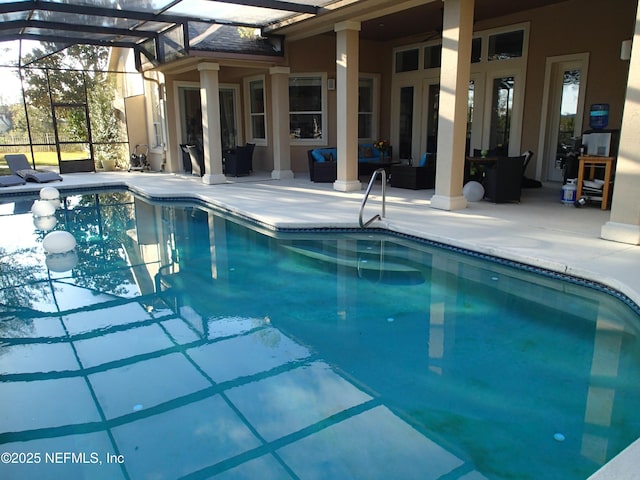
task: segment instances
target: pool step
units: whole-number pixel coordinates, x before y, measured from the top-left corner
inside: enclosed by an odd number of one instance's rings
[[[388,256],[381,260],[378,252],[367,250],[353,250],[341,251],[339,255],[337,251],[320,251],[310,248],[291,246],[283,246],[288,250],[311,259],[334,265],[338,265],[353,269],[357,272],[360,277],[392,283],[415,284],[424,282],[424,274],[418,269],[405,263],[395,261]]]

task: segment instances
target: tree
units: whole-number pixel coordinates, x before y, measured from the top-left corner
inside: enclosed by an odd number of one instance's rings
[[[23,59],[23,84],[32,139],[34,143],[53,144],[53,134],[52,112],[55,112],[58,135],[62,141],[77,142],[69,147],[77,150],[79,145],[90,142],[96,145],[94,149],[97,162],[104,156],[124,158],[122,154],[122,142],[127,141],[123,120],[114,109],[114,102],[116,94],[115,83],[112,78],[115,74],[105,73],[109,51],[107,47],[84,45],[74,45],[55,53],[49,54],[54,48],[52,44],[45,43],[26,54]],[[89,109],[92,134],[89,139],[85,110],[85,104]],[[19,120],[19,113],[15,112]]]

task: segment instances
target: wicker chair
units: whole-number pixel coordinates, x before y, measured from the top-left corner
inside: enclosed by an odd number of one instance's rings
[[[390,181],[390,185],[394,187],[412,189],[431,189],[435,187],[436,163],[435,158],[435,154],[429,153],[424,155],[419,165],[415,166],[407,165],[392,165],[390,170],[391,176]]]
[[[308,158],[310,179],[312,182],[323,183],[335,182],[337,178],[337,162],[333,161],[317,162],[312,155],[313,150],[307,150]]]
[[[520,202],[524,168],[525,155],[515,157],[498,157],[494,165],[485,169],[485,174],[483,184],[485,191],[485,199],[489,200],[495,203]]]
[[[252,158],[255,145],[247,143],[245,146],[237,147],[234,152],[225,155],[225,175],[235,176],[250,175],[252,168]]]

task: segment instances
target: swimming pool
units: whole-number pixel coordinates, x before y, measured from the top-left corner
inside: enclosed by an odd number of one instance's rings
[[[36,228],[30,210],[34,198],[23,197],[0,204],[2,262],[0,276],[0,436],[3,478],[302,478],[584,479],[640,435],[638,316],[634,306],[596,285],[586,285],[405,237],[367,231],[276,231],[198,204],[156,202],[122,191],[70,194],[56,214],[58,229],[71,232],[79,245],[67,265],[45,256],[41,245],[45,232]]]

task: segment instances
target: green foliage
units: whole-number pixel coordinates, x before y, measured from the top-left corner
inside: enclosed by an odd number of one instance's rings
[[[124,117],[115,106],[117,92],[114,74],[105,73],[109,52],[108,48],[85,45],[74,45],[64,50],[49,54],[54,48],[51,44],[43,43],[41,47],[34,49],[24,56],[22,75],[27,112],[22,102],[9,106],[13,129],[0,137],[0,143],[29,143],[28,126],[31,130],[31,141],[35,144],[53,144],[55,140],[52,119],[52,108],[56,118],[59,140],[78,143],[69,147],[75,150],[83,149],[80,144],[94,143],[97,163],[103,158],[116,158],[122,164],[127,160],[127,147],[123,148],[122,142],[126,142],[126,131]],[[90,139],[85,106],[88,106],[91,131]]]

